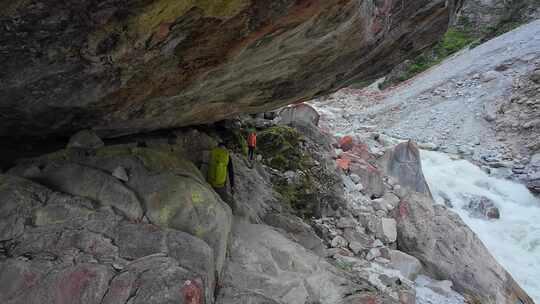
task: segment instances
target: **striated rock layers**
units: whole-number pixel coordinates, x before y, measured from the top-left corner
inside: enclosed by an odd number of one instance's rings
[[[0,136],[66,135],[85,128],[97,129],[102,137],[217,121],[244,112],[258,112],[303,100],[338,89],[352,79],[365,80],[379,76],[413,52],[431,45],[446,29],[460,0],[444,1],[417,0],[404,2],[391,0],[378,1],[336,0],[294,0],[272,1],[251,0],[219,1],[116,0],[108,1],[31,1],[17,0],[0,4]]]

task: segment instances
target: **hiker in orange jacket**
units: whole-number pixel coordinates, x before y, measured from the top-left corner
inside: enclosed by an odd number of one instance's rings
[[[254,130],[251,130],[249,133],[247,141],[248,145],[248,156],[250,161],[253,161],[254,157],[254,151],[256,146],[257,138],[256,134]]]

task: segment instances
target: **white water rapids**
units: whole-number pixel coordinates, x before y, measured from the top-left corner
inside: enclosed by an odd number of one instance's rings
[[[453,160],[445,154],[431,151],[421,151],[423,171],[435,199],[439,204],[444,202],[444,196],[450,199],[453,205],[453,209],[479,237],[493,255],[528,293],[536,303],[540,303],[540,200],[532,195],[523,185],[510,181],[491,177],[478,167],[465,160]],[[472,217],[462,207],[468,203],[462,194],[484,196],[494,201],[500,211],[501,218],[497,220],[488,220]]]

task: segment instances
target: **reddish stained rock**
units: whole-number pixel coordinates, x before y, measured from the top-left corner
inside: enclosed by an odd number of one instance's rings
[[[351,152],[363,159],[366,160],[372,159],[373,157],[369,150],[369,148],[367,144],[363,143],[358,143],[360,144],[356,144],[352,147]]]
[[[69,271],[62,276],[58,282],[56,289],[56,304],[66,304],[77,303],[80,299],[83,293],[83,289],[87,287],[91,280],[96,277],[96,273],[92,270],[84,268]]]
[[[351,163],[350,159],[337,159],[336,162],[339,168],[340,168],[345,171],[348,171],[350,168],[350,163]]]
[[[29,271],[27,271],[23,273],[24,284],[25,288],[30,288],[34,286],[36,284],[38,276],[37,274]]]
[[[397,209],[397,214],[396,218],[399,220],[407,218],[409,214],[409,207],[408,202],[401,200]]]
[[[361,159],[358,159],[352,160],[352,164],[351,169],[354,170],[354,168],[366,170],[367,172],[372,173],[380,174],[380,172],[376,167],[369,163],[365,160],[360,158]]]
[[[202,304],[203,302],[203,294],[202,283],[200,279],[197,279],[193,280],[186,280],[183,285],[181,289],[181,292],[183,296],[184,302],[182,303],[189,304]]]
[[[348,151],[352,149],[354,144],[353,138],[350,136],[343,136],[339,141],[340,148],[344,151]]]
[[[173,24],[169,22],[165,22],[165,23],[160,24],[157,31],[154,34],[152,38],[152,44],[156,44],[161,42],[165,40],[169,34],[170,33],[170,29],[172,25]]]
[[[360,297],[358,300],[358,304],[379,304],[381,303],[380,299],[376,296],[372,295],[367,295]]]

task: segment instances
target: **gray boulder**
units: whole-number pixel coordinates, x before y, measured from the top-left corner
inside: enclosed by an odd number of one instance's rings
[[[427,272],[437,277],[454,282],[456,290],[462,294],[482,303],[520,303],[530,304],[534,303],[524,290],[518,285],[512,277],[492,256],[480,240],[461,219],[458,215],[452,212],[442,205],[434,205],[433,199],[425,194],[411,193],[410,197],[401,201],[396,213],[398,228],[398,241],[399,249],[419,259]]]
[[[89,155],[67,150],[59,151],[25,163],[11,169],[9,173],[18,174],[30,166],[44,167],[39,174],[32,179],[52,188],[72,195],[87,197],[102,206],[111,206],[115,211],[131,220],[138,221],[142,219],[144,209],[144,219],[153,224],[186,232],[207,242],[213,250],[218,274],[223,267],[232,221],[232,213],[230,207],[225,203],[220,198],[206,182],[198,169],[189,161],[184,158],[182,153],[172,147],[164,147],[140,148],[128,146],[108,146],[97,150]],[[119,166],[121,166],[130,172],[129,181],[122,183],[110,174]]]
[[[129,176],[126,170],[122,166],[118,166],[113,170],[112,175],[118,179],[125,182],[129,181]]]
[[[355,301],[357,297],[370,298],[375,301],[381,301],[382,296],[374,293],[374,289],[366,280],[348,278],[346,274],[311,252],[302,247],[268,226],[236,222],[233,231],[230,260],[226,266],[223,281],[223,285],[217,297],[217,304],[236,304],[240,303],[259,304],[297,304],[314,303],[327,304],[364,303]]]
[[[389,252],[390,262],[389,266],[400,271],[402,275],[412,281],[414,281],[419,273],[421,272],[422,268],[420,261],[416,258],[403,252],[396,250],[390,250]]]
[[[259,162],[254,163],[253,168],[248,167],[247,162],[244,158],[234,155],[232,159],[234,167],[235,180],[239,182],[236,183],[234,198],[235,206],[235,215],[246,218],[252,223],[259,224],[263,223],[263,220],[270,210],[281,211],[283,205],[276,199],[276,195],[270,177]]]
[[[466,210],[471,214],[471,216],[483,218],[488,219],[500,219],[500,212],[493,201],[487,197],[481,196],[473,196],[469,198],[469,203],[463,207]]]
[[[87,197],[100,204],[113,207],[120,212],[127,218],[134,220],[141,220],[143,213],[143,207],[135,192],[127,187],[115,177],[101,170],[71,162],[57,161],[48,164],[34,179],[54,189],[77,196]]]
[[[90,130],[83,130],[78,132],[71,137],[67,146],[67,148],[74,148],[91,149],[95,149],[103,147],[104,143],[98,135],[94,131]]]
[[[283,108],[279,113],[278,118],[280,124],[293,125],[310,125],[317,126],[319,122],[320,116],[316,110],[311,106],[304,103],[296,104]]]
[[[195,303],[210,302],[213,298],[216,271],[212,249],[203,241],[186,233],[149,224],[126,221],[125,217],[117,214],[110,206],[100,206],[88,199],[56,192],[25,179],[7,175],[0,175],[0,207],[2,211],[0,233],[0,302],[13,304],[84,303],[135,303]],[[201,302],[188,301],[193,293],[200,295]],[[183,286],[194,281],[195,290],[188,290]],[[9,221],[13,224],[11,228],[5,226]]]
[[[527,183],[527,186],[530,191],[537,194],[540,194],[540,179],[536,180],[534,180]]]
[[[282,229],[289,238],[295,241],[307,249],[312,251],[319,256],[324,256],[325,247],[321,238],[319,238],[311,226],[305,223],[298,217],[293,215],[277,213],[272,213],[265,216],[264,221],[267,224],[276,228]]]
[[[398,144],[392,149],[386,152],[383,158],[382,157],[381,167],[385,168],[386,174],[396,179],[397,179],[399,185],[415,192],[431,194],[427,183],[423,174],[420,156],[420,152],[416,143],[412,141],[409,141]]]
[[[382,240],[387,243],[391,243],[395,242],[397,238],[396,221],[392,218],[380,218],[377,222],[377,224],[375,234],[377,238]]]

